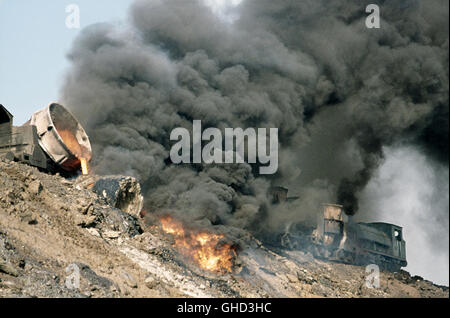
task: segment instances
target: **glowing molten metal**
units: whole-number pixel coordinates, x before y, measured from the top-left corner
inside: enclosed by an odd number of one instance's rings
[[[74,155],[78,158],[79,158],[82,172],[83,175],[87,175],[89,174],[88,165],[88,159],[84,157],[84,152],[83,148],[79,143],[76,138],[71,131],[67,130],[58,130],[58,132],[65,144]]]
[[[184,256],[191,259],[203,269],[210,271],[223,273],[232,272],[233,260],[236,256],[236,251],[231,245],[221,242],[226,236],[219,234],[215,234],[204,232],[186,231],[182,224],[171,217],[167,216],[160,219],[163,231],[174,236],[176,249]]]
[[[87,160],[86,158],[82,158],[80,159],[82,174],[84,175],[88,175],[89,173]]]

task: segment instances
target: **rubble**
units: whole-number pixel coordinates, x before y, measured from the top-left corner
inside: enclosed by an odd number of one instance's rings
[[[143,208],[144,197],[141,194],[141,190],[139,182],[135,178],[126,176],[88,176],[80,179],[79,186],[85,186],[92,187],[92,191],[101,197],[109,205],[129,214],[137,216],[139,215]]]
[[[411,276],[405,271],[394,273],[382,271],[380,278],[380,289],[368,289],[365,284],[365,267],[316,260],[310,253],[294,250],[277,250],[267,247],[247,233],[242,233],[240,248],[233,272],[222,274],[206,271],[187,261],[174,247],[174,239],[157,226],[147,227],[136,213],[140,204],[140,192],[136,179],[125,177],[80,176],[70,179],[43,173],[27,165],[0,160],[0,276],[0,297],[258,297],[449,297],[448,287],[437,286],[426,280]],[[79,283],[73,280],[79,272]],[[124,199],[132,205],[123,205]]]

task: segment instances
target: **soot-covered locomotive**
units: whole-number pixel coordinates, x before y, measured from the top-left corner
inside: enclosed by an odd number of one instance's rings
[[[318,214],[316,226],[312,227],[301,224],[293,224],[281,237],[281,244],[285,247],[293,249],[301,249],[311,251],[316,257],[357,265],[377,264],[381,269],[397,272],[403,267],[407,266],[406,253],[406,245],[403,235],[402,227],[392,224],[379,222],[369,223],[354,222],[352,217],[344,216],[343,206],[333,204],[322,204],[322,212]],[[287,188],[277,188],[271,193],[276,203],[288,202],[294,198],[287,198]]]

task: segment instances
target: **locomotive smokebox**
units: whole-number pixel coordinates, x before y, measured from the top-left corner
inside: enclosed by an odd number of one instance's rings
[[[29,124],[36,127],[37,131],[39,145],[50,158],[52,160],[63,169],[70,172],[79,169],[82,161],[89,162],[92,156],[92,151],[89,139],[85,131],[81,125],[71,112],[63,106],[57,103],[52,103],[47,107],[33,114]]]

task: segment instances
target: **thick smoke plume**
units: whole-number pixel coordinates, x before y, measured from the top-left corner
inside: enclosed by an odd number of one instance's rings
[[[146,209],[155,213],[173,212],[193,224],[205,226],[220,225],[251,230],[257,234],[262,231],[280,231],[287,223],[303,219],[323,201],[344,203],[347,214],[358,212],[358,197],[383,161],[383,146],[407,144],[422,150],[433,160],[448,165],[448,1],[379,1],[382,15],[382,29],[367,29],[365,8],[371,1],[297,1],[245,0],[233,10],[234,23],[221,18],[200,0],[137,0],[130,9],[130,26],[126,29],[107,24],[94,25],[85,29],[77,39],[69,55],[72,66],[62,91],[63,100],[85,124],[94,146],[94,170],[100,174],[120,173],[139,177],[146,192]],[[202,120],[203,127],[280,128],[280,168],[275,176],[269,178],[257,175],[258,169],[249,165],[172,165],[168,156],[171,145],[169,138],[171,130],[177,127],[192,129],[192,120]],[[286,215],[271,207],[266,193],[272,185],[286,185],[302,197],[296,211]]]

